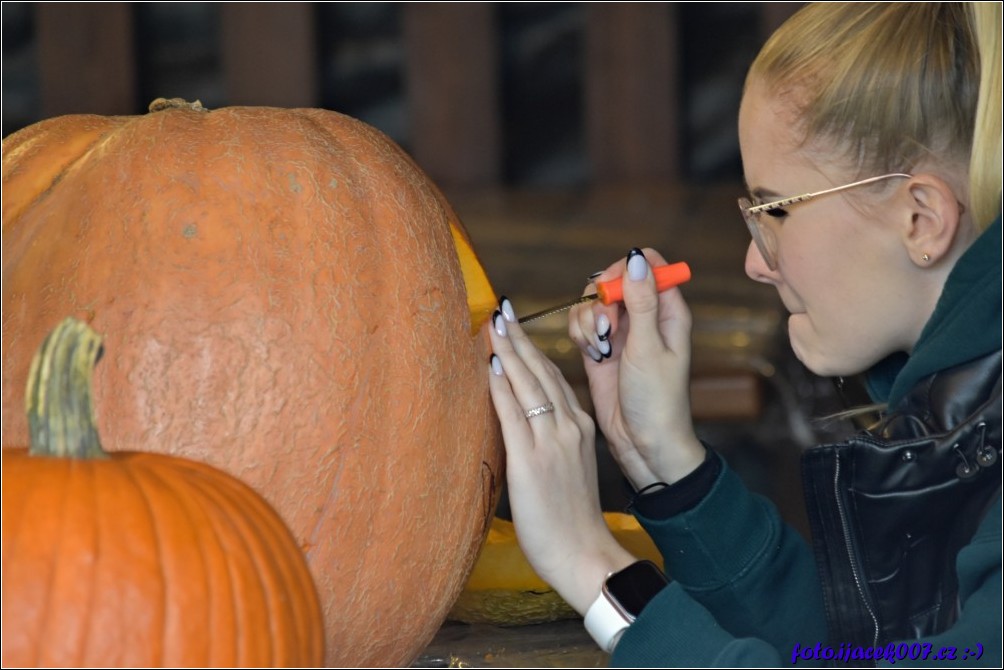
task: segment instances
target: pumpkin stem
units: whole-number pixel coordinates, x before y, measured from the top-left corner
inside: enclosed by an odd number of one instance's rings
[[[90,459],[107,457],[100,444],[93,409],[91,382],[95,365],[101,354],[101,337],[86,324],[73,318],[67,318],[49,334],[32,360],[26,395],[26,402],[30,436],[30,454],[34,456],[51,456]]]
[[[147,111],[151,113],[168,109],[186,109],[193,111],[208,112],[209,110],[203,106],[199,100],[190,103],[182,98],[173,98],[169,99],[163,98],[158,98],[150,103]]]

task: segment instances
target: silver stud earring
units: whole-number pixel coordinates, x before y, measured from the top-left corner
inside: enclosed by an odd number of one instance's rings
[[[930,257],[929,254],[925,253],[921,257],[923,261],[926,262],[930,261]]]

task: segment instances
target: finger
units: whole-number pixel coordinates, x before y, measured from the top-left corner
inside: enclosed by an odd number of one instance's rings
[[[490,333],[493,351],[499,360],[511,387],[513,395],[523,411],[544,405],[553,401],[546,392],[538,376],[527,364],[522,355],[515,348],[510,332],[513,327],[519,325],[507,321],[502,311],[496,310],[492,317],[492,326]]]
[[[672,351],[678,354],[689,352],[691,345],[692,315],[681,290],[677,287],[659,294],[660,306],[660,324],[659,329],[666,344]]]
[[[619,310],[617,306],[606,306],[596,302],[574,306],[569,315],[569,335],[583,353],[584,357],[598,363],[612,355],[612,348],[609,338],[616,326]],[[605,270],[591,275],[590,280],[601,281],[609,281],[622,275],[624,270],[624,261],[619,261]],[[590,282],[583,291],[583,295],[596,293],[595,283]]]
[[[580,410],[581,406],[577,397],[574,391],[561,372],[557,365],[548,360],[549,371],[555,387],[561,395],[563,402],[562,409],[570,414],[574,416],[576,410]],[[544,389],[548,389],[547,384]]]
[[[610,318],[606,310],[596,313],[595,324],[595,334],[597,345],[598,352],[606,359],[611,357],[612,353],[612,344],[611,340],[612,328]]]
[[[522,410],[519,406],[505,372],[499,356],[493,353],[490,357],[489,366],[490,370],[489,383],[492,400],[502,425],[521,423],[519,419],[523,418]]]
[[[665,348],[659,329],[660,300],[649,262],[641,249],[633,248],[627,256],[627,268],[623,285],[623,301],[631,322],[627,346],[638,351],[657,351]],[[662,258],[651,252],[654,260]]]
[[[506,449],[509,453],[524,451],[532,448],[534,443],[532,431],[527,423],[521,406],[515,396],[504,370],[501,360],[496,354],[492,354],[490,360],[489,387],[490,393],[500,424]]]
[[[604,357],[596,344],[596,314],[589,306],[578,306],[569,316],[569,336],[582,352],[584,357],[595,363],[601,363]]]
[[[677,353],[690,350],[691,325],[691,314],[683,295],[679,287],[656,293],[658,302],[657,311],[658,331],[661,336],[661,344]],[[651,266],[665,265],[667,261],[660,253],[650,248],[645,248],[642,253]]]
[[[513,394],[535,439],[535,444],[543,445],[553,443],[556,434],[561,433],[567,422],[579,423],[582,412],[574,393],[555,364],[542,354],[520,329],[510,304],[503,298],[503,303],[493,322],[492,337],[502,368],[509,371],[509,379]],[[506,321],[506,314],[510,315],[511,322]]]
[[[503,296],[500,302],[500,310],[505,317],[506,336],[525,366],[536,378],[550,402],[554,402],[556,409],[569,413],[579,405],[573,391],[556,365],[544,355],[526,334],[516,318],[514,309],[510,301]]]

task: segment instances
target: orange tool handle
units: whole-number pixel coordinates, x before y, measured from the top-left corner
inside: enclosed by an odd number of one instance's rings
[[[651,268],[656,280],[657,291],[662,292],[691,280],[691,271],[689,265],[684,261]],[[623,276],[612,280],[597,283],[597,294],[601,302],[606,306],[623,300]]]

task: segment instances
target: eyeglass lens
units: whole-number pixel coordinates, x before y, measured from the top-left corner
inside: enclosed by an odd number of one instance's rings
[[[768,267],[772,270],[776,270],[775,249],[775,238],[772,230],[762,222],[761,213],[750,213],[749,208],[753,205],[747,198],[739,198],[739,207],[743,218],[760,253]]]

